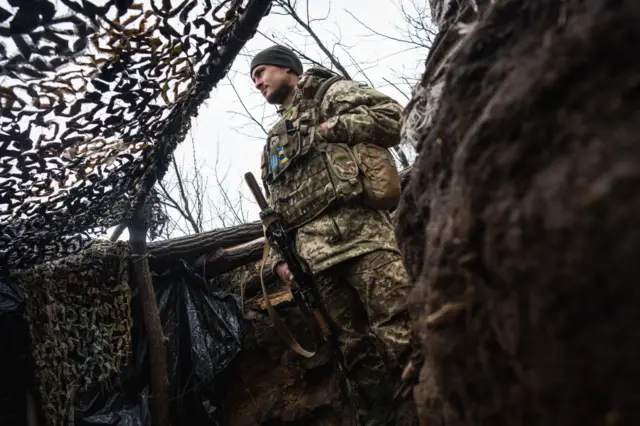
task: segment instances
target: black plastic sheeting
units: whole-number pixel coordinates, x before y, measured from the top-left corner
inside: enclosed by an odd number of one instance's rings
[[[26,424],[26,390],[31,377],[28,375],[29,365],[26,349],[29,342],[28,327],[22,316],[23,310],[23,296],[16,286],[5,281],[0,281],[0,425],[5,426],[22,425]]]
[[[237,296],[206,289],[203,279],[186,266],[168,276],[154,278],[154,287],[168,347],[168,373],[171,390],[171,416],[173,425],[197,425],[216,426],[225,424],[224,415],[220,402],[222,396],[217,386],[216,378],[232,361],[241,348],[242,334],[242,317]],[[132,334],[132,356],[128,364],[109,385],[99,385],[76,397],[75,426],[151,426],[148,396],[149,392],[149,370],[148,353],[138,290],[134,285],[132,304],[133,329]],[[26,386],[30,379],[28,353],[28,327],[21,315],[24,298],[13,282],[0,278],[0,382],[0,426],[26,426]]]

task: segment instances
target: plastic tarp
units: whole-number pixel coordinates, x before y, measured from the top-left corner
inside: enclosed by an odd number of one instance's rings
[[[170,385],[170,411],[173,425],[224,425],[224,418],[216,378],[230,363],[241,348],[242,334],[242,317],[237,296],[214,291],[206,287],[203,279],[185,266],[173,270],[169,275],[153,277],[156,297],[167,342],[168,374]],[[126,367],[109,382],[95,387],[76,397],[75,426],[151,426],[148,396],[150,379],[147,345],[138,291],[133,283],[131,309],[133,321],[132,340],[132,355]],[[24,298],[15,284],[0,278],[0,377],[0,425],[19,426],[26,424],[26,384],[29,380],[28,355],[28,327],[21,315]]]
[[[28,327],[22,316],[24,296],[14,284],[0,279],[0,426],[21,426],[26,424],[26,390],[30,378],[29,373],[28,360],[26,348],[29,342],[29,334]]]

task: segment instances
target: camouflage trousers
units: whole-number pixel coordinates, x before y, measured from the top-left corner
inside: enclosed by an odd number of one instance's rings
[[[407,309],[408,277],[400,254],[391,251],[379,250],[344,262],[318,274],[317,285],[329,314],[334,322],[350,378],[356,383],[358,388],[360,421],[362,425],[394,425],[398,403],[392,399],[402,371],[410,355],[410,336],[411,328]]]

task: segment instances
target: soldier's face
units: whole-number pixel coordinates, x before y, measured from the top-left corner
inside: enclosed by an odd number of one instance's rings
[[[268,103],[273,104],[282,104],[294,88],[295,84],[295,74],[291,73],[285,68],[269,65],[260,65],[254,69],[251,76],[255,86],[262,94]]]

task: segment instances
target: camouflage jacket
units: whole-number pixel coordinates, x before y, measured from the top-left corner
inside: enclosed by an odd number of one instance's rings
[[[296,242],[299,255],[305,259],[314,273],[318,273],[347,260],[377,250],[389,250],[399,252],[390,218],[388,213],[352,203],[347,205],[333,206],[311,221],[297,228]],[[400,121],[402,113],[402,106],[394,100],[365,84],[346,80],[341,80],[332,84],[323,98],[321,109],[327,124],[326,132],[321,132],[319,124],[314,130],[316,139],[328,142],[342,142],[351,146],[363,141],[389,148],[398,144],[400,137]],[[315,69],[309,69],[300,77],[292,104],[289,108],[279,110],[280,120],[294,120],[297,113],[296,106],[302,95],[312,97],[324,79],[316,75]],[[274,268],[281,260],[280,256],[272,249],[271,254],[271,264]]]

